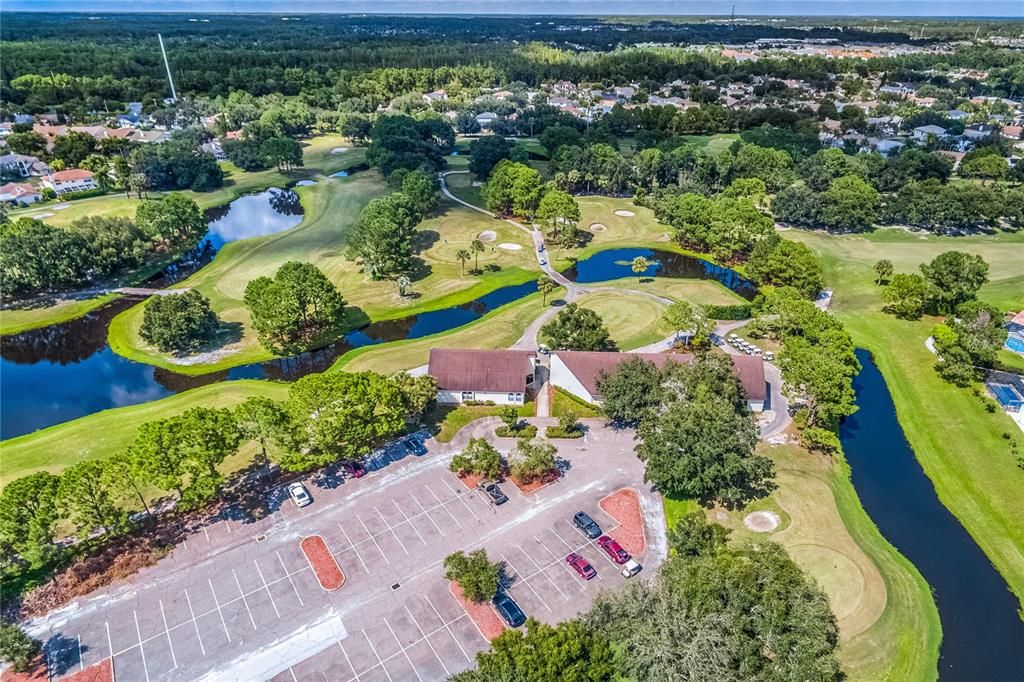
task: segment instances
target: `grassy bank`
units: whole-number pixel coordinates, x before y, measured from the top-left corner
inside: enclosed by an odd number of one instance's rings
[[[83,460],[108,457],[123,449],[131,442],[139,425],[145,422],[174,416],[194,407],[231,407],[254,395],[283,399],[287,396],[287,384],[262,381],[240,380],[209,385],[157,400],[137,405],[107,410],[2,442],[3,467],[0,473],[0,484],[5,484],[15,479],[37,471],[59,472],[65,467]]]
[[[1024,306],[1024,281],[1020,266],[1024,259],[1024,235],[1001,235],[951,238],[913,235],[900,230],[881,230],[870,235],[836,237],[813,233],[789,232],[786,236],[806,243],[823,256],[827,280],[834,290],[833,310],[853,335],[855,343],[872,352],[895,402],[898,419],[917,457],[944,505],[951,510],[995,565],[1019,599],[1024,600],[1024,522],[1020,517],[1024,474],[1010,454],[1005,434],[1020,437],[1019,429],[1002,411],[988,412],[984,403],[968,389],[960,389],[941,380],[934,370],[935,357],[923,345],[937,320],[904,321],[881,312],[880,289],[874,285],[872,266],[879,258],[891,259],[897,272],[911,272],[943,251],[956,249],[981,255],[990,265],[990,282],[981,290],[980,297],[1003,310],[1018,310]]]
[[[0,336],[10,335],[52,324],[57,324],[78,318],[118,298],[118,294],[111,293],[87,299],[73,300],[65,300],[50,306],[43,307],[5,310],[0,311]]]
[[[630,350],[662,340],[672,333],[672,329],[661,319],[667,306],[660,302],[649,298],[613,289],[586,294],[577,301],[580,306],[595,311],[602,319],[617,347],[622,350]]]

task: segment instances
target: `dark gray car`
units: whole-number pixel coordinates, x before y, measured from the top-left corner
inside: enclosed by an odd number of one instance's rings
[[[524,613],[515,601],[504,592],[499,590],[493,599],[493,603],[501,618],[511,627],[518,627],[525,623],[526,617]]]
[[[596,539],[602,535],[602,531],[600,527],[589,515],[581,511],[575,514],[573,518],[573,524],[585,534],[589,539]]]

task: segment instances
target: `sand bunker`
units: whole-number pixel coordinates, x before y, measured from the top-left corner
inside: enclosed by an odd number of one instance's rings
[[[744,519],[744,525],[752,531],[761,533],[773,531],[779,526],[780,521],[779,517],[776,513],[769,511],[758,511],[748,514]]]
[[[631,217],[636,216],[634,212],[627,210],[621,209],[614,211],[614,214],[621,217]]]
[[[478,234],[477,238],[482,241],[487,242],[491,242],[496,240],[497,235],[495,231],[488,230],[482,232]]]
[[[502,249],[510,251],[515,251],[522,250],[523,247],[519,244],[511,243],[499,243],[497,246]]]
[[[316,181],[312,180],[300,180],[295,183],[295,186],[309,186],[317,184]]]
[[[35,219],[41,219],[54,216],[56,213],[48,212],[42,212],[44,213],[33,214],[29,214],[28,217]]]
[[[590,230],[594,232],[600,232],[606,230],[606,225],[599,223],[592,223],[589,227]]]
[[[349,148],[347,147],[336,147],[331,150],[330,154],[341,154],[347,152]]]

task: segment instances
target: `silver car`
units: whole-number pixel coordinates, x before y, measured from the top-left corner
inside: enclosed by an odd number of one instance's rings
[[[296,482],[289,485],[287,489],[289,495],[296,505],[300,508],[311,504],[313,500],[305,486],[300,482]]]

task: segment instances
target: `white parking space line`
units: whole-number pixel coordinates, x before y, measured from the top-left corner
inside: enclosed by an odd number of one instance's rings
[[[296,676],[293,668],[289,668],[289,672],[290,672],[293,679],[293,682],[298,682],[298,680],[297,676]]]
[[[416,497],[410,492],[409,495],[417,505],[420,509],[422,514],[433,524],[435,528],[442,537],[446,537],[446,534],[437,524],[432,518]]]
[[[80,633],[77,637],[77,641],[78,657],[80,671],[84,669],[84,663],[82,655],[81,640]]]
[[[568,600],[569,598],[553,580],[545,573],[543,569],[521,545],[516,545],[520,550],[537,569],[533,575],[540,574],[562,595],[564,599]],[[550,561],[549,563],[546,565],[550,565]]]
[[[232,568],[232,572],[240,593],[242,599],[253,627],[255,631],[257,628],[254,618],[250,609],[243,589],[241,585],[240,581],[234,568]]]
[[[427,544],[425,539],[422,536],[411,520],[401,507],[396,500],[392,499],[392,502],[402,515],[406,522],[414,531],[423,544]]]
[[[444,624],[443,627],[456,643],[466,659],[470,664],[474,661],[467,653],[459,640],[450,628],[451,622],[455,622],[459,619],[447,623],[427,595],[422,595],[435,614],[438,618],[440,622]]]
[[[401,546],[406,555],[408,555],[408,550],[402,541],[397,534],[394,527],[390,525],[378,508],[374,507],[374,509],[378,514],[382,521]]]
[[[338,640],[338,645],[342,652],[345,658],[347,663],[355,676],[355,677],[351,679],[358,680],[360,675],[356,673],[354,668],[349,657],[340,640]]]
[[[407,653],[406,648],[399,639],[391,626],[385,617],[381,617],[393,637],[400,648],[401,652],[405,657],[408,663],[413,670],[418,680],[422,682],[422,678],[418,671],[418,670],[411,660]]]
[[[552,552],[548,547],[541,542],[539,538],[535,537],[535,541],[547,551],[552,557],[552,563],[556,563],[560,565],[572,576],[576,579],[577,583],[580,583],[580,591],[584,591],[586,581],[582,579],[582,576],[579,576],[574,569],[571,569],[565,561],[565,557],[559,557]]]
[[[284,563],[279,551],[275,550],[275,553],[281,565],[282,569],[285,573],[292,587],[299,602],[300,606],[304,606],[303,601],[297,589],[290,573]]]
[[[200,634],[196,617],[188,591],[183,589],[187,602],[192,618],[192,622],[195,628],[196,635],[199,642],[202,654],[204,657],[206,653],[205,647]]]
[[[414,625],[415,625],[421,636],[421,640],[425,640],[433,653],[441,665],[445,672],[446,677],[450,677],[451,673],[442,658],[440,657],[415,617],[407,605],[406,604],[405,608]]]
[[[105,622],[107,639],[108,639],[108,646],[111,669],[111,674],[112,682],[116,681],[115,662],[109,625],[109,622]]]
[[[355,545],[352,543],[350,538],[342,525],[338,521],[337,525],[342,532],[345,537],[347,542],[352,550],[355,554],[363,568],[369,574],[369,570]]]
[[[564,545],[568,548],[570,552],[575,551],[572,546],[568,543],[551,528],[549,526],[548,531],[553,535]]]
[[[384,559],[386,563],[390,564],[390,560],[377,542],[373,534],[372,535],[366,525],[358,515],[355,515],[357,519],[363,527],[365,531]]]
[[[442,503],[432,489],[425,485],[423,487],[427,489],[437,502],[438,506],[445,510],[452,519],[455,522],[459,529],[462,529],[462,524],[458,520],[452,513],[448,508],[446,503]]]
[[[207,527],[205,524],[202,527],[205,536],[207,541],[210,542],[210,539]]]
[[[375,647],[370,639],[367,634],[365,630],[362,631],[366,640],[378,661],[379,666],[384,670],[385,674],[390,682],[394,682],[393,681],[390,674],[384,665],[383,666],[383,661],[380,657]]]
[[[138,644],[144,669],[146,681],[149,682],[150,678],[145,656],[144,647],[142,643],[141,632],[138,621],[137,613],[133,608],[133,613],[136,630],[137,632]]]
[[[539,594],[529,581],[523,578],[522,574],[514,567],[504,554],[501,554],[502,559],[509,567],[516,576],[519,582],[521,582],[527,586],[534,595],[545,607],[549,612],[552,611],[550,606]]]
[[[258,562],[254,558],[253,562],[269,598],[278,618],[282,617],[281,616],[275,600],[269,588],[269,586],[259,566]]]
[[[215,601],[216,609],[222,622],[223,629],[229,642],[231,642],[231,638],[221,609],[220,604],[215,591],[212,583],[212,579],[208,579],[208,582]]]
[[[171,670],[176,670],[178,666],[172,642],[163,604],[162,599],[158,599],[162,618],[164,625],[172,660],[174,666]]]
[[[468,504],[464,496],[451,486],[447,480],[441,479],[444,484],[456,497],[476,520],[479,520],[479,518],[476,514],[471,508]]]

